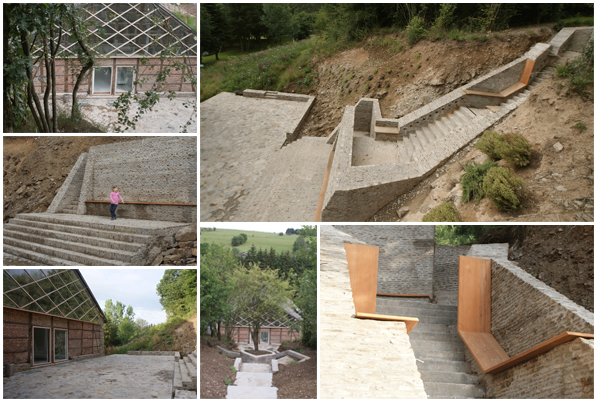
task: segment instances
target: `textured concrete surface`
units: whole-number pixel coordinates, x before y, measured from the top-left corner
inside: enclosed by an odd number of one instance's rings
[[[174,357],[152,356],[111,355],[82,361],[36,369],[25,372],[18,373],[9,378],[4,377],[4,398],[11,399],[159,399],[170,399],[174,366]]]
[[[234,205],[242,203],[245,196],[255,190],[270,158],[281,148],[286,140],[286,133],[293,130],[306,114],[309,106],[308,102],[300,102],[285,100],[239,96],[232,93],[222,93],[201,103],[201,177],[200,181],[201,197],[201,221],[228,220],[235,210]]]
[[[321,355],[320,372],[320,399],[337,399],[350,398],[359,399],[386,398],[425,399],[426,395],[421,378],[417,368],[414,354],[403,322],[388,322],[353,318],[354,308],[343,241],[359,244],[363,242],[331,226],[321,226],[320,231],[321,240],[320,291],[320,340],[319,347]]]

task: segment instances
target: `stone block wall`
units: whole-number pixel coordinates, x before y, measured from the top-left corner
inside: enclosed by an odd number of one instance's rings
[[[573,34],[570,40],[567,44],[566,51],[582,52],[582,48],[586,45],[593,35],[594,30],[592,27],[588,28],[584,28],[576,29]]]
[[[126,204],[128,202],[170,203],[197,204],[197,136],[163,137],[91,147],[81,190],[78,213],[105,215],[108,204],[85,203],[85,201],[108,201],[113,186],[117,186],[125,204],[120,206],[118,211],[125,217],[139,219],[162,220],[184,222],[196,222],[196,206],[174,206],[162,205]]]
[[[374,99],[365,98],[361,98],[356,105],[354,111],[354,131],[363,131],[370,132],[371,123],[372,121],[373,105],[375,101]]]
[[[333,226],[336,228],[370,245],[379,247],[378,272],[377,293],[405,294],[433,294],[433,275],[435,226],[429,225],[403,226],[370,226],[352,225],[350,226]]]
[[[82,153],[79,157],[73,168],[71,170],[67,178],[62,185],[45,213],[59,213],[73,201],[79,201],[80,194],[85,172],[86,163],[87,161],[88,153]]]
[[[467,255],[467,254],[471,246],[467,245],[461,246],[435,245],[434,258],[433,289],[434,291],[458,291],[458,277],[459,255]]]
[[[594,333],[594,315],[545,284],[539,281],[497,253],[491,268],[492,300],[491,305],[492,321],[492,335],[508,355],[512,357],[556,336],[566,331],[586,333]],[[486,390],[486,398],[593,398],[593,379],[594,345],[593,340],[578,339],[557,347],[532,359],[496,374],[483,374],[470,353],[465,348],[465,356],[472,368],[479,376],[479,380]],[[473,255],[484,259],[481,249],[471,250]]]

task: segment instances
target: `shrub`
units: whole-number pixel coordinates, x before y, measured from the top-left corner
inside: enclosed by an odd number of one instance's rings
[[[419,64],[421,63],[417,63],[415,66],[416,69],[419,69],[421,65]]]
[[[587,100],[589,96],[588,89],[592,87],[594,82],[594,74],[593,59],[594,43],[591,39],[588,44],[584,46],[581,56],[573,60],[564,66],[556,67],[556,75],[566,78],[569,78],[569,87],[567,93],[575,92],[581,96],[583,100]]]
[[[419,59],[420,57],[420,53],[414,53],[414,57],[415,59]]]
[[[406,28],[406,34],[408,42],[411,46],[415,44],[427,34],[427,30],[425,28],[425,20],[419,16],[415,16],[409,23]]]
[[[372,70],[372,74],[375,74],[373,75],[377,74],[378,70],[376,68]]]
[[[483,181],[488,171],[492,168],[498,166],[496,162],[487,160],[484,164],[479,164],[476,162],[468,163],[463,166],[465,173],[460,178],[460,183],[463,189],[462,196],[462,203],[467,203],[474,199],[478,202],[486,195],[483,188]]]
[[[450,201],[447,201],[429,211],[422,219],[423,222],[459,222],[459,216],[458,212],[454,206]]]
[[[531,153],[530,151],[531,145],[523,136],[517,133],[507,133],[501,136],[502,140],[495,144],[495,153],[499,155],[501,159],[503,159],[512,164],[520,167],[527,166],[530,162],[530,157]]]
[[[585,124],[581,122],[578,122],[577,124],[572,127],[580,130],[580,132],[586,131],[587,129],[587,128]]]
[[[485,194],[492,202],[497,209],[503,211],[523,207],[523,202],[526,198],[524,184],[522,179],[511,172],[508,168],[502,167],[492,167],[487,173],[483,182],[483,190]]]
[[[406,77],[410,74],[408,72],[404,72],[403,75],[405,77]]]
[[[490,157],[496,160],[502,159],[496,152],[496,146],[498,142],[502,141],[500,134],[494,131],[486,131],[481,138],[476,144],[475,147]]]
[[[387,68],[386,71],[388,74],[391,74],[392,72],[391,68]]]

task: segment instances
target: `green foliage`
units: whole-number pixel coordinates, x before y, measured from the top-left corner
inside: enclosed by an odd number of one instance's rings
[[[408,42],[411,46],[415,44],[420,40],[424,38],[428,31],[425,28],[425,20],[419,16],[415,16],[409,23],[406,28],[406,34]]]
[[[377,74],[378,71],[375,67],[372,71],[372,74],[375,74],[373,75]]]
[[[501,136],[502,140],[497,142],[495,148],[495,153],[499,155],[501,159],[503,159],[512,164],[520,167],[527,166],[530,162],[530,157],[531,153],[530,151],[531,145],[523,136],[517,133],[507,133]]]
[[[272,246],[277,252],[292,251],[293,245],[298,235],[294,234],[280,237],[277,233],[273,233],[253,231],[243,231],[232,229],[219,229],[216,231],[204,231],[205,228],[201,227],[200,238],[201,244],[210,243],[225,244],[223,245],[231,246],[230,242],[232,237],[240,235],[242,233],[246,233],[251,240],[236,247],[242,252],[248,251],[251,247],[253,245],[258,248],[268,249]]]
[[[566,27],[590,26],[594,26],[594,16],[572,16],[574,17],[569,17],[559,21],[557,25],[557,30],[561,30],[561,28]]]
[[[409,74],[406,70],[403,74],[404,77],[408,77]]]
[[[488,171],[493,167],[498,166],[496,162],[490,161],[489,160],[482,164],[478,164],[477,162],[468,163],[463,166],[465,173],[460,178],[460,183],[463,189],[462,198],[462,203],[467,203],[474,199],[478,203],[484,196],[483,181]]]
[[[493,167],[488,172],[485,177],[483,185],[485,194],[492,202],[497,209],[504,211],[523,207],[526,196],[523,180],[512,173],[508,168],[502,167]]]
[[[104,325],[104,346],[108,347],[110,346],[114,346],[118,345],[119,341],[118,334],[118,328],[113,322],[107,321]]]
[[[433,25],[437,28],[441,28],[448,29],[451,25],[454,19],[454,15],[456,10],[457,4],[451,3],[441,3],[440,6],[439,12],[437,16]]]
[[[455,222],[460,221],[458,212],[454,206],[450,201],[445,201],[445,202],[429,211],[427,214],[425,214],[422,220],[424,222]]]
[[[556,74],[561,77],[568,78],[568,87],[567,94],[576,93],[584,100],[588,99],[590,95],[589,90],[592,89],[594,82],[594,68],[593,64],[594,54],[594,43],[591,39],[588,44],[584,46],[581,56],[573,60],[564,66],[560,66],[556,68]]]
[[[156,288],[158,296],[160,296],[160,302],[166,312],[167,316],[175,315],[184,317],[196,313],[197,303],[197,269],[170,269],[165,271],[163,278],[160,281]],[[210,252],[212,248],[215,250],[215,247],[210,247]]]
[[[370,88],[368,84],[365,84],[364,87],[364,91],[368,91]]]
[[[419,59],[420,57],[420,53],[414,53],[414,55],[413,55],[415,59]]]
[[[247,239],[247,238],[246,234],[241,233],[241,234],[237,236],[233,236],[231,241],[231,245],[235,247],[243,244],[246,243]]]
[[[390,74],[392,73],[391,67],[390,69],[389,66],[386,70],[387,73]]]
[[[224,381],[225,385],[229,386],[232,385],[232,382],[230,378],[226,377],[225,376]]]
[[[437,225],[435,232],[435,240],[437,245],[465,245],[474,243],[490,229],[504,227],[499,225]]]
[[[587,129],[586,125],[582,122],[578,122],[578,123],[571,127],[578,129],[582,134],[582,132],[587,130]]]
[[[292,15],[287,4],[277,3],[263,3],[263,12],[264,14],[261,19],[262,24],[267,28],[269,37],[274,39],[275,42],[280,43],[282,36],[293,34],[292,19]]]
[[[420,63],[417,63],[415,66],[416,69],[419,69],[421,67]]]
[[[118,325],[118,336],[121,343],[124,344],[128,343],[132,338],[135,333],[136,328],[133,322],[127,317]]]
[[[489,131],[485,131],[481,138],[476,144],[475,147],[490,157],[496,160],[502,159],[501,157],[496,151],[496,147],[498,142],[502,141],[502,138],[498,132],[487,130]]]

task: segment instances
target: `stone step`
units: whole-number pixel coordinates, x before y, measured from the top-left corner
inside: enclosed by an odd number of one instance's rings
[[[193,351],[193,353],[192,353],[195,358],[195,362],[196,361],[197,355],[197,351],[195,351],[197,350]]]
[[[414,153],[415,149],[415,147],[409,137],[403,137],[403,142],[408,155],[408,159],[410,160],[410,156]]]
[[[9,230],[4,230],[4,239],[11,238],[13,241],[12,245],[19,246],[18,242],[33,243],[69,252],[75,252],[104,259],[121,261],[126,262],[130,262],[132,258],[136,253],[134,252],[122,250],[110,247],[80,243],[76,241],[64,240],[21,232]],[[96,243],[107,242],[111,242],[108,240],[99,241]],[[115,243],[114,246],[121,245],[121,243]],[[93,240],[93,237],[86,240]]]
[[[190,358],[188,356],[183,358],[185,364],[192,382],[193,384],[194,389],[196,389],[197,379],[197,370],[195,366],[193,364]]]
[[[8,223],[4,227],[5,231],[22,233],[38,237],[55,239],[67,241],[69,242],[80,243],[117,250],[129,251],[134,253],[138,252],[142,244],[114,240],[78,234],[74,234],[55,230],[49,230],[26,226],[20,226]]]
[[[267,387],[271,387],[272,383],[273,375],[272,373],[265,373],[243,372],[236,372],[236,379],[234,384],[238,386],[242,386]]]
[[[78,207],[76,206],[68,206],[64,208],[63,208],[61,212],[61,213],[76,214],[77,214],[77,211]]]
[[[452,372],[471,373],[471,368],[469,363],[465,361],[455,361],[436,359],[427,358],[425,359],[417,359],[417,366],[420,372],[428,371],[435,372],[441,371],[442,372]]]
[[[436,351],[459,352],[464,351],[465,347],[463,341],[453,342],[433,341],[423,340],[411,339],[410,343],[414,350]]]
[[[377,306],[399,307],[404,308],[416,308],[434,310],[448,311],[457,312],[457,306],[448,306],[430,303],[428,299],[424,299],[425,301],[418,302],[416,301],[405,300],[401,300],[401,298],[385,299],[380,299],[378,296],[376,303]]]
[[[432,126],[436,126],[434,127],[438,130],[435,130],[440,133],[439,137],[441,137],[445,136],[449,134],[450,128],[446,125],[442,117],[442,119],[436,120]]]
[[[173,387],[176,389],[182,389],[183,387],[181,375],[181,371],[180,369],[179,362],[175,362],[174,372]]]
[[[39,221],[24,219],[13,218],[8,222],[11,224],[17,225],[21,227],[25,226],[30,227],[48,230],[51,230],[85,236],[108,239],[118,241],[141,244],[147,241],[152,236],[146,235],[129,233],[110,230],[102,230],[79,226],[75,226],[43,222]]]
[[[453,117],[460,122],[461,127],[466,127],[470,125],[471,119],[467,116],[460,110],[463,108],[461,108],[453,112]]]
[[[474,374],[469,374],[461,372],[439,371],[420,371],[421,377],[425,384],[430,383],[446,383],[469,384],[476,384],[478,381],[478,376]]]
[[[420,332],[448,333],[457,334],[456,324],[451,325],[439,324],[419,322],[415,327],[411,333]]]
[[[428,307],[421,308],[415,307],[391,306],[386,305],[376,306],[376,311],[393,312],[389,315],[408,316],[406,317],[430,318],[435,317],[451,319],[457,319],[457,312],[454,310],[443,310],[438,308]]]
[[[476,118],[475,114],[468,108],[466,107],[462,107],[458,110],[460,111],[465,115],[471,120],[472,120]]]
[[[456,333],[444,333],[426,332],[422,332],[424,331],[418,332],[413,330],[409,335],[409,339],[414,340],[434,341],[443,342],[462,342],[460,336]]]
[[[32,251],[9,245],[5,243],[3,247],[4,252],[20,257],[25,258],[44,265],[55,266],[76,266],[81,265],[75,262],[62,259],[55,257],[49,256],[45,254],[41,253],[37,253]]]
[[[4,236],[4,245],[13,246],[25,251],[32,251],[32,255],[28,255],[22,251],[20,251],[20,256],[36,261],[33,253],[40,254],[45,254],[52,257],[56,257],[60,259],[70,261],[80,265],[109,266],[114,266],[129,265],[122,261],[106,259],[70,250],[61,249],[41,244],[24,241],[7,237],[5,231]]]
[[[28,213],[30,214],[17,214],[15,218],[19,219],[39,222],[52,223],[62,225],[83,227],[101,230],[117,231],[123,233],[130,233],[140,235],[144,235],[151,234],[151,229],[143,227],[126,225],[126,223],[121,224],[106,220],[106,223],[95,222],[91,222],[81,219],[76,216],[58,216],[54,214]]]
[[[246,372],[267,373],[271,373],[271,365],[267,364],[253,363],[242,363],[240,369],[241,372]]]
[[[484,396],[484,391],[474,385],[468,384],[435,383],[425,383],[425,389],[430,398],[436,398],[436,395],[444,395],[456,398],[480,398]]]
[[[179,359],[178,365],[180,369],[182,385],[183,389],[192,389],[193,387],[193,382],[191,376],[185,363],[183,359]]]
[[[426,138],[428,139],[430,143],[436,140],[436,136],[434,132],[431,129],[429,125],[427,125],[423,127],[422,130],[425,134]]]
[[[191,361],[195,368],[197,367],[197,359],[195,355],[196,352],[195,352],[193,353],[192,353],[187,356]]]
[[[179,389],[175,389],[174,396],[173,400],[174,399],[197,399],[197,395],[196,391],[192,391]]]
[[[419,319],[419,323],[437,324],[450,325],[457,325],[457,320],[456,316],[452,317],[438,316],[432,316],[416,314],[405,309],[396,309],[383,307],[376,308],[376,314],[394,315],[411,317],[415,317]]]
[[[444,117],[443,115],[442,120],[449,129],[449,131],[451,131],[457,128],[458,126],[457,122],[453,119],[451,114],[445,116]]]
[[[250,387],[232,386],[228,386],[226,399],[277,399],[277,387]]]
[[[400,158],[403,164],[404,163],[409,163],[410,161],[411,160],[403,140],[398,142],[398,147],[400,151]]]
[[[262,174],[257,178],[252,188],[248,189],[248,195],[241,198],[237,212],[230,218],[235,221],[288,221],[293,222],[312,221],[314,218],[327,166],[332,144],[327,144],[326,138],[316,137],[305,137],[286,147],[285,153],[276,153],[268,159]],[[328,180],[334,180],[331,175]]]
[[[447,351],[445,350],[420,350],[415,348],[414,351],[415,357],[422,360],[429,359],[437,360],[460,361],[465,361],[464,350]]]

